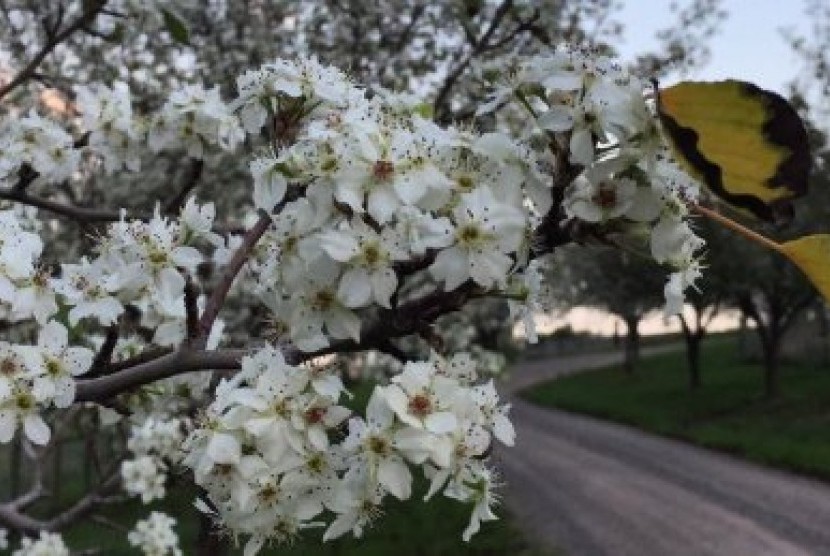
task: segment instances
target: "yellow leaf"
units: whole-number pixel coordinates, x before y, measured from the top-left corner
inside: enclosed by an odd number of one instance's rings
[[[664,133],[680,165],[691,175],[702,182],[716,195],[731,206],[751,213],[765,220],[784,219],[791,214],[790,200],[805,193],[811,164],[807,134],[801,119],[791,105],[778,94],[761,89],[750,83],[734,80],[716,82],[684,82],[658,91],[658,112]]]
[[[803,271],[811,282],[826,300],[830,302],[830,234],[816,234],[806,236],[781,244],[781,252]]]

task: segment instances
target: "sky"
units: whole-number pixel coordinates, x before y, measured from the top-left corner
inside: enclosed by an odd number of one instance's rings
[[[711,56],[708,64],[687,76],[686,79],[711,80],[734,78],[752,82],[766,89],[770,89],[781,93],[786,92],[786,84],[794,79],[804,66],[782,36],[781,28],[789,28],[801,35],[809,36],[811,25],[805,12],[806,0],[722,0],[723,9],[728,12],[727,18],[721,25],[718,34],[712,38],[710,44]],[[639,53],[657,50],[659,44],[655,36],[656,32],[675,21],[669,9],[671,2],[667,0],[622,0],[624,6],[619,18],[625,26],[624,42],[617,46],[623,60],[631,60]],[[689,4],[689,0],[684,0],[681,5]],[[666,84],[672,84],[670,78]]]

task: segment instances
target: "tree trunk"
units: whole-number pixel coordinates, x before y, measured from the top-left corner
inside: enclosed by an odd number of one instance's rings
[[[686,342],[686,350],[687,366],[689,375],[689,389],[693,391],[698,389],[701,385],[700,368],[700,345],[703,335],[698,333],[692,333],[685,336]]]
[[[678,314],[685,343],[689,386],[690,391],[694,391],[698,389],[701,383],[700,372],[700,344],[706,332],[705,327],[701,324],[700,315],[701,309],[696,307],[696,318],[695,329],[691,328],[682,314]]]
[[[739,327],[737,339],[738,341],[738,354],[743,361],[751,358],[750,353],[749,339],[748,337],[750,333],[748,323],[748,318],[745,312],[742,312],[739,321]]]
[[[770,334],[768,339],[762,343],[763,354],[764,358],[764,394],[766,399],[771,400],[776,399],[780,393],[779,374],[779,360],[780,336],[776,335]]]
[[[624,363],[623,367],[626,374],[633,374],[639,357],[639,334],[638,327],[640,318],[628,315],[625,319],[627,330],[624,357]]]

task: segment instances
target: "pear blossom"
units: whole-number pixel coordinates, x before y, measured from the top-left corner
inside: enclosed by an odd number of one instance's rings
[[[83,318],[94,317],[102,324],[107,325],[114,323],[124,310],[123,305],[114,294],[120,289],[121,279],[120,274],[110,274],[103,263],[99,261],[91,262],[83,258],[79,264],[63,264],[61,276],[51,281],[51,285],[55,292],[63,296],[64,300],[73,307],[69,310],[69,321],[72,326],[77,325]]]
[[[382,390],[383,397],[401,421],[416,428],[424,428],[435,434],[451,432],[458,426],[458,422],[451,409],[458,387],[456,382],[437,373],[436,364],[427,362],[419,363],[409,362],[401,373],[393,378],[393,382]]]
[[[379,485],[373,489],[367,489],[359,482],[346,480],[336,494],[329,507],[338,515],[326,530],[323,536],[324,541],[332,540],[340,537],[351,531],[356,538],[360,538],[364,530],[373,524],[382,514],[383,488]]]
[[[39,537],[35,539],[28,537],[22,537],[20,548],[11,553],[11,556],[70,556],[70,551],[59,534],[45,531],[41,531]]]
[[[292,294],[290,306],[291,312],[288,321],[291,327],[290,334],[292,340],[302,351],[313,351],[329,346],[329,336],[336,339],[349,338],[359,342],[360,334],[360,320],[348,306],[347,301],[337,287],[337,279],[338,269],[336,263],[321,259],[310,265],[306,284]]]
[[[23,164],[29,164],[39,175],[39,180],[48,183],[60,182],[71,177],[80,162],[80,152],[74,145],[74,140],[70,134],[49,119],[40,116],[33,110],[26,116],[15,120],[14,126],[7,130],[0,128],[0,136],[9,132],[6,148],[0,155],[0,182],[11,181]]]
[[[159,458],[149,455],[144,455],[137,458],[124,461],[121,466],[121,473],[125,490],[132,495],[140,496],[143,503],[147,504],[156,499],[163,499],[165,495],[165,477],[166,466]]]
[[[155,119],[151,122],[148,133],[148,142],[151,149],[158,151],[176,146],[184,146],[189,156],[199,159],[204,158],[206,146],[217,145],[226,150],[233,150],[240,141],[244,138],[244,134],[236,117],[220,97],[218,87],[207,90],[200,85],[188,85],[174,92]]]
[[[408,499],[411,494],[412,476],[402,454],[397,449],[395,441],[394,413],[384,398],[384,392],[380,387],[376,387],[366,407],[366,420],[354,418],[349,421],[349,435],[344,442],[344,449],[355,454],[350,457],[351,465],[367,466],[369,485],[377,485],[369,491],[376,491],[377,486],[399,499]]]
[[[132,105],[129,88],[125,82],[117,81],[110,87],[100,83],[95,83],[88,86],[75,85],[76,103],[82,115],[83,126],[90,132],[88,140],[88,148],[102,157],[107,173],[111,174],[124,166],[131,171],[136,172],[140,169],[140,142],[143,138],[143,132],[133,117]]]
[[[600,162],[589,168],[574,180],[567,192],[564,207],[567,215],[588,222],[602,222],[617,218],[624,217],[632,220],[646,222],[656,220],[661,211],[663,204],[650,187],[640,185],[635,179],[614,174],[621,166],[621,161],[613,160]]]
[[[133,529],[127,535],[127,539],[130,545],[139,547],[146,556],[181,556],[182,552],[178,547],[179,539],[173,528],[176,523],[175,519],[161,512],[153,511],[148,518],[138,521]]]
[[[458,477],[453,479],[444,493],[448,496],[462,501],[474,503],[469,525],[463,533],[462,538],[467,541],[480,530],[480,522],[498,519],[492,511],[492,506],[496,504],[498,499],[494,490],[496,483],[496,478],[493,472],[487,468],[480,462],[471,462]]]
[[[254,179],[254,187],[253,198],[255,207],[270,212],[283,198],[287,189],[288,181],[283,169],[284,163],[275,157],[270,156],[255,159],[250,162],[249,168]]]
[[[37,347],[23,351],[27,366],[34,375],[33,392],[40,399],[52,399],[55,406],[62,409],[71,405],[75,394],[75,377],[86,372],[92,364],[94,354],[89,348],[69,346],[68,332],[65,326],[53,320],[41,328]]]
[[[44,324],[59,311],[55,292],[51,285],[45,270],[41,269],[36,271],[30,278],[18,282],[18,288],[11,301],[14,318],[22,319],[32,317],[40,324]],[[0,294],[0,300],[4,295]]]
[[[470,278],[483,287],[492,287],[505,281],[514,261],[507,255],[516,250],[523,241],[527,220],[521,209],[499,202],[493,191],[486,187],[480,187],[463,195],[461,204],[453,210],[455,228],[453,245],[440,251],[430,269],[436,279],[445,281],[446,290],[453,290]]]
[[[332,259],[350,265],[340,279],[338,295],[348,307],[359,307],[367,305],[372,300],[382,306],[390,308],[390,299],[398,284],[397,276],[391,265],[396,261],[406,260],[407,256],[403,242],[393,229],[385,229],[379,234],[375,232],[359,219],[353,219],[347,229],[326,232],[321,235],[321,247]]]

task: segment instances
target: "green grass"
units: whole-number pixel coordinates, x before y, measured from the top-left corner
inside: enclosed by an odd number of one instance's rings
[[[753,461],[830,479],[830,370],[804,365],[784,364],[781,369],[781,396],[775,401],[764,400],[762,370],[759,365],[739,361],[734,337],[712,338],[702,344],[702,388],[689,392],[684,351],[643,359],[634,376],[626,376],[618,366],[569,376],[536,387],[523,393],[525,398],[535,403],[588,414],[636,426],[645,430],[686,440],[701,445],[734,453]]]
[[[499,556],[504,555],[533,556],[551,555],[553,551],[545,551],[528,543],[504,508],[496,508],[501,520],[482,524],[480,532],[468,543],[462,542],[461,535],[468,523],[472,507],[438,495],[428,502],[421,501],[428,485],[425,479],[417,478],[413,487],[413,498],[407,502],[399,502],[388,496],[385,512],[371,529],[365,531],[362,539],[346,538],[323,544],[321,539],[324,529],[311,529],[292,546],[277,546],[261,551],[261,555],[312,556]],[[161,510],[178,519],[176,528],[184,554],[192,554],[199,531],[198,516],[193,506],[196,490],[182,481],[172,487],[164,501],[143,505],[136,500],[104,508],[97,514],[104,516],[105,524],[100,518],[83,520],[62,533],[69,547],[74,551],[96,548],[108,556],[134,556],[138,552],[126,542],[126,531],[132,528],[137,520],[146,517],[153,510]],[[62,450],[60,501],[48,500],[33,507],[33,514],[45,517],[53,514],[55,509],[69,505],[85,491],[82,442],[67,443]],[[348,404],[354,409],[364,407],[373,386],[369,384],[356,384],[349,389],[356,395]],[[0,453],[0,490],[4,499],[8,496],[9,485],[6,481],[9,458],[8,450]],[[241,549],[232,551],[235,556],[242,553]]]

